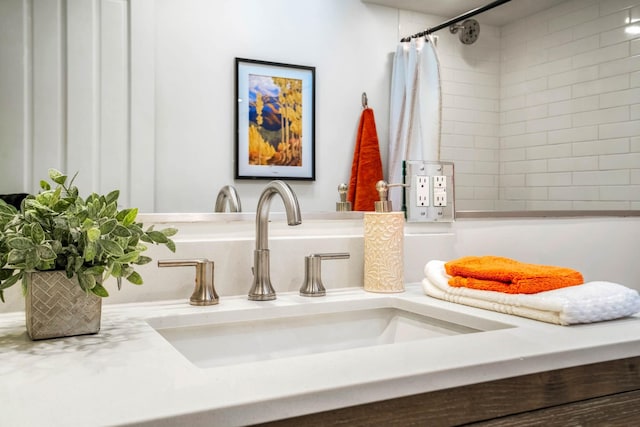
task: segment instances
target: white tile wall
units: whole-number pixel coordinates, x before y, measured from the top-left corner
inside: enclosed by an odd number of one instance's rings
[[[598,156],[585,156],[583,157],[569,157],[549,159],[547,164],[548,166],[548,170],[553,172],[560,171],[576,171],[597,169],[598,165]]]
[[[627,32],[626,28],[640,18],[640,0],[568,0],[554,7],[498,28],[482,24],[480,38],[472,45],[462,45],[457,38],[442,30],[439,40],[443,97],[443,127],[441,159],[456,161],[456,201],[458,209],[637,209],[640,204],[637,188],[640,182],[640,35]],[[399,19],[402,34],[410,34],[442,22],[442,18],[400,10]]]
[[[570,0],[552,8],[501,28],[500,155],[500,170],[509,175],[500,179],[500,207],[524,206],[528,209],[627,209],[640,206],[640,141],[640,36],[624,30],[640,16],[640,0]]]

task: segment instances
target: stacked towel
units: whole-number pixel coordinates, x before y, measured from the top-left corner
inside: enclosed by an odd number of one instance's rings
[[[383,179],[382,165],[379,146],[373,110],[369,108],[365,108],[362,112],[359,124],[358,131],[351,172],[350,182],[348,192],[348,199],[352,204],[354,211],[374,211],[374,201],[380,200],[376,187],[376,183]]]
[[[448,282],[450,277],[445,270],[445,262],[434,260],[428,262],[425,267],[425,278],[422,282],[424,291],[427,295],[447,301],[557,324],[564,325],[595,322],[615,319],[632,315],[640,311],[640,296],[637,291],[615,283],[599,281],[588,282],[584,284],[531,294],[510,294],[499,292],[450,286]]]
[[[512,259],[494,256],[469,256],[445,263],[445,270],[452,277],[449,281],[450,286],[463,287],[517,294],[529,294],[582,284],[584,281],[581,273],[570,268],[523,263]]]

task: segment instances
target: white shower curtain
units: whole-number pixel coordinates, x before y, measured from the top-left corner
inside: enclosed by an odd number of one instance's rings
[[[424,38],[412,38],[410,42],[402,42],[398,45],[394,59],[391,85],[388,165],[386,174],[389,183],[402,183],[402,160],[423,160],[438,161],[440,156],[441,108],[441,94],[439,64],[434,41],[429,35],[426,42]],[[399,210],[402,202],[402,190],[398,188],[390,188],[389,195],[394,210]]]

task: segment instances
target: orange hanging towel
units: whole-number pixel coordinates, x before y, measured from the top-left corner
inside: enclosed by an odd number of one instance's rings
[[[369,108],[365,108],[362,112],[359,124],[357,138],[354,153],[347,199],[352,202],[353,210],[358,211],[374,211],[374,201],[379,200],[379,196],[375,186],[378,181],[383,179],[382,165],[379,146],[373,110]]]
[[[469,256],[445,263],[445,270],[451,277],[448,283],[454,287],[463,287],[484,290],[489,290],[513,294],[529,294],[582,284],[584,280],[581,273],[570,268],[523,263],[512,259],[494,256]]]

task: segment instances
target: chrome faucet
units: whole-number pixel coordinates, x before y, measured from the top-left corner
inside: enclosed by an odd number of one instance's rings
[[[270,264],[268,244],[268,221],[270,201],[275,194],[279,194],[284,203],[288,225],[292,226],[301,224],[301,216],[297,198],[289,185],[282,181],[277,180],[269,183],[260,196],[257,207],[256,218],[256,247],[254,251],[253,284],[248,295],[249,300],[264,301],[276,299],[276,295],[270,279]]]
[[[215,204],[215,212],[225,212],[225,201],[228,201],[229,209],[230,212],[241,212],[241,204],[239,195],[235,187],[228,185],[222,187],[218,193]]]

